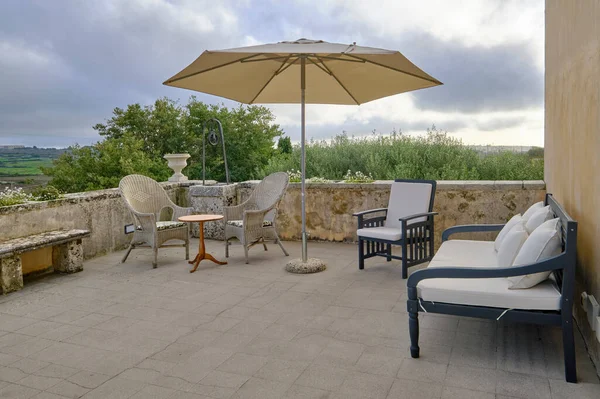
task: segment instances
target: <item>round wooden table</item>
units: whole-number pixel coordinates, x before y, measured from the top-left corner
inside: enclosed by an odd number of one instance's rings
[[[179,217],[178,220],[182,222],[195,223],[195,222],[199,223],[199,252],[194,259],[188,262],[190,264],[194,264],[194,267],[190,270],[190,274],[196,271],[200,262],[204,259],[210,260],[217,264],[222,265],[227,264],[227,262],[223,262],[216,260],[213,256],[206,252],[205,248],[204,235],[204,222],[215,221],[223,219],[223,215],[216,215],[206,214],[204,215],[190,215]]]

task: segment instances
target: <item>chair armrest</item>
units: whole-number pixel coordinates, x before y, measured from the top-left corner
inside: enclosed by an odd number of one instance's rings
[[[563,269],[566,267],[568,262],[564,253],[543,261],[531,264],[520,266],[504,268],[480,268],[458,267],[432,267],[416,271],[407,279],[407,286],[409,289],[416,289],[417,284],[422,280],[440,278],[461,279],[465,278],[470,279],[493,278],[511,277]]]
[[[243,203],[238,205],[232,206],[228,206],[223,208],[224,214],[224,218],[225,222],[232,220],[242,220],[243,218],[244,211],[245,207],[245,203]]]
[[[474,224],[472,225],[460,225],[451,227],[445,230],[442,234],[442,242],[447,241],[450,235],[457,233],[472,232],[488,232],[497,231],[501,230],[504,226],[504,224]]]
[[[364,228],[366,222],[376,222],[376,225],[382,225],[385,219],[386,219],[387,215],[388,208],[380,208],[376,209],[368,210],[356,213],[352,214],[358,218],[357,222],[358,226],[358,230]],[[379,212],[383,212],[386,214],[377,218],[371,218],[365,221],[363,216]]]
[[[173,205],[175,206],[172,206],[173,210],[173,220],[178,220],[179,217],[184,216],[190,215],[193,213],[194,209],[191,207],[181,207],[177,205]]]
[[[353,217],[354,216],[360,217],[371,213],[380,212],[387,212],[388,208],[379,208],[377,209],[367,210],[365,211],[353,213]]]
[[[142,229],[142,231],[152,231],[156,230],[156,215],[153,213],[143,213],[132,210],[133,215],[136,222],[138,222]],[[137,229],[137,226],[134,227]]]
[[[243,224],[244,230],[250,230],[258,228],[262,228],[265,215],[272,209],[272,207],[264,210],[247,210],[243,212]]]
[[[405,217],[399,218],[399,221],[404,222],[406,222],[413,219],[423,217],[429,217],[433,216],[438,215],[438,212],[423,212],[425,213],[421,213],[410,215]]]

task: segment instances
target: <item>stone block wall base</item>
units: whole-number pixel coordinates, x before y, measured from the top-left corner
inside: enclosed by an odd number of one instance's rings
[[[3,295],[15,291],[21,290],[23,287],[23,281],[21,257],[18,255],[0,259],[0,289]]]
[[[68,243],[55,246],[53,249],[53,261],[54,271],[58,273],[75,273],[83,270],[83,255],[82,240],[75,240]]]
[[[229,206],[236,205],[237,201],[236,184],[224,185],[203,186],[201,185],[191,186],[189,190],[189,204],[194,210],[194,214],[214,214],[223,215],[224,207]],[[205,238],[209,239],[224,240],[224,223],[222,220],[204,224],[204,232]],[[194,223],[192,227],[192,237],[199,237],[198,224]]]

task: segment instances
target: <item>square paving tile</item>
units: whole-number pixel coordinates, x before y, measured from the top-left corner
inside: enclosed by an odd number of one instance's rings
[[[576,337],[579,384],[564,383],[561,334],[559,328],[426,314],[419,315],[421,358],[410,358],[406,304],[406,286],[397,263],[371,258],[363,271],[357,269],[355,244],[310,243],[311,254],[327,261],[327,271],[313,275],[292,275],[282,269],[288,259],[277,251],[250,250],[250,264],[246,264],[239,247],[233,248],[227,265],[204,264],[192,275],[178,248],[161,248],[158,269],[151,268],[151,252],[140,249],[121,265],[122,251],[86,261],[82,272],[71,276],[49,276],[29,282],[21,292],[0,298],[0,397],[48,398],[225,399],[237,398],[286,399],[517,398],[599,398],[600,382],[580,336]],[[223,243],[207,240],[208,251],[223,258]],[[300,243],[289,242],[285,244],[293,258],[300,256]]]

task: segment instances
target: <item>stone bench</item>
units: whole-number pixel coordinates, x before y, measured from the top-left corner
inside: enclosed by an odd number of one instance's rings
[[[19,290],[23,288],[23,276],[22,269],[21,254],[47,247],[52,246],[52,265],[55,272],[62,273],[73,273],[83,270],[83,261],[82,238],[89,237],[91,233],[87,230],[72,229],[74,230],[64,230],[52,231],[9,240],[0,243],[0,292],[6,294],[10,292]]]

